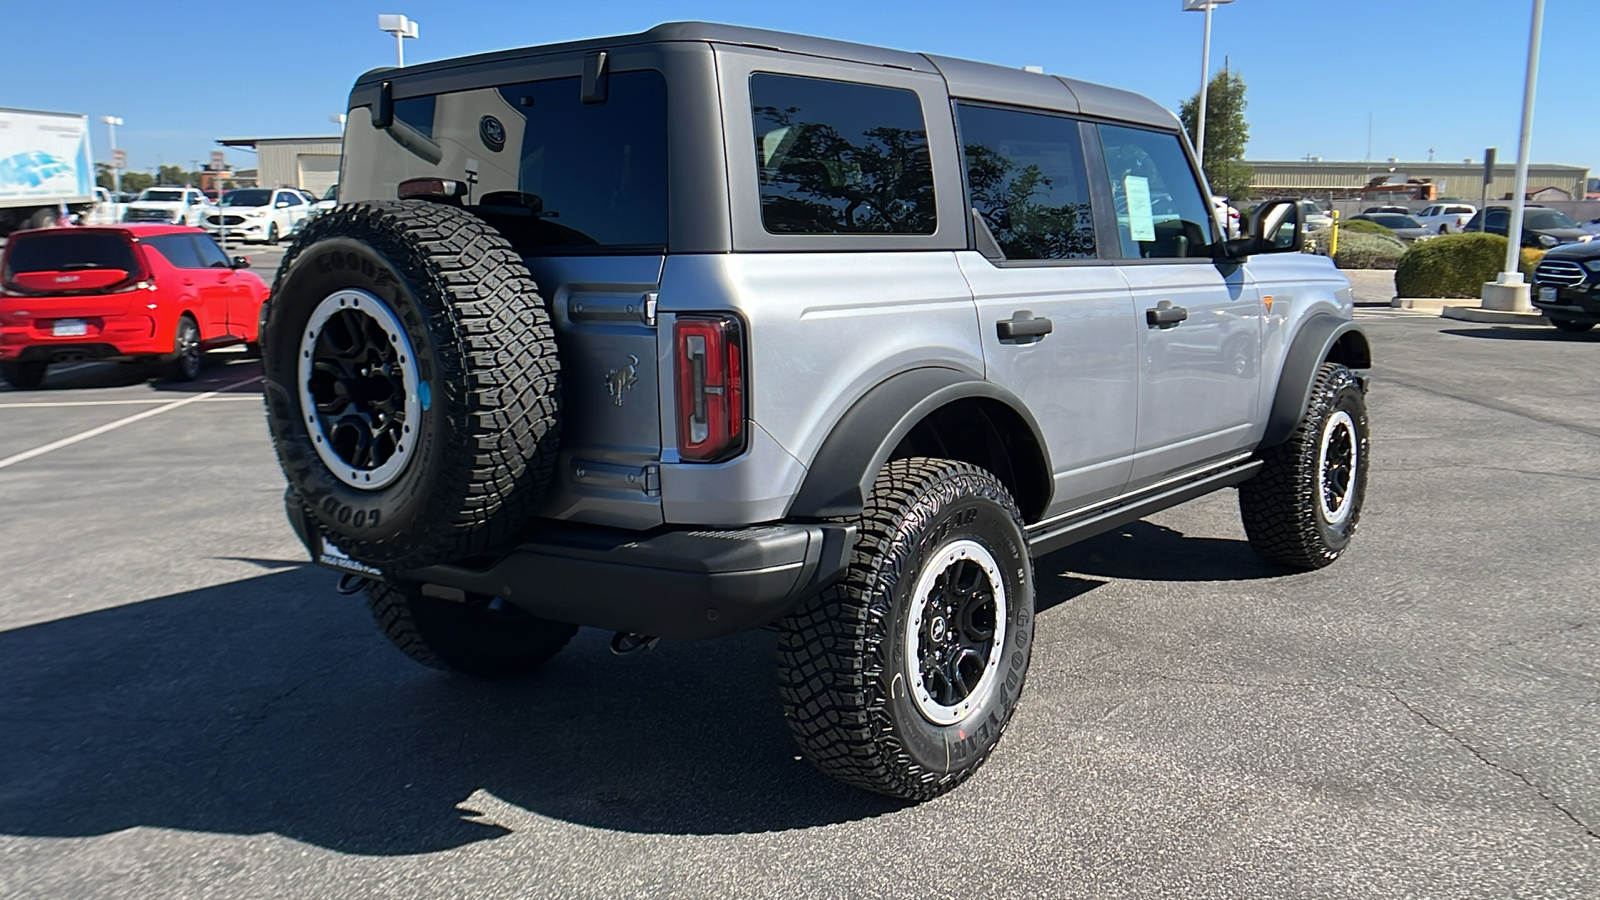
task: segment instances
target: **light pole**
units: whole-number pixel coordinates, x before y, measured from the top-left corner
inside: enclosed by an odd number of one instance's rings
[[[1209,80],[1209,58],[1211,38],[1212,12],[1216,5],[1233,2],[1233,0],[1183,0],[1183,11],[1204,11],[1204,30],[1202,56],[1202,71],[1201,84],[1197,106],[1197,118],[1195,151],[1203,170],[1204,160],[1205,131]]]
[[[123,118],[112,116],[102,116],[101,121],[108,126],[109,142],[112,153],[113,161],[112,165],[115,191],[120,195],[120,169],[116,164],[115,158],[116,154],[115,128],[123,123]]]
[[[1511,215],[1507,231],[1508,245],[1505,266],[1497,282],[1503,285],[1521,285],[1524,279],[1519,267],[1522,229],[1524,219],[1531,137],[1538,65],[1540,57],[1544,0],[1534,0],[1524,91],[1518,153],[1515,175]]]
[[[378,19],[380,30],[395,35],[397,54],[397,67],[404,67],[403,40],[407,38],[416,39],[418,35],[418,23],[409,19],[404,15],[379,14]]]

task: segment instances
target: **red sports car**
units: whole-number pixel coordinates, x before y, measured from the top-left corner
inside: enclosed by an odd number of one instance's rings
[[[257,275],[242,270],[250,264],[243,256],[229,259],[207,233],[192,227],[135,224],[29,230],[12,233],[0,259],[0,377],[19,389],[39,386],[50,363],[72,360],[122,360],[163,359],[171,363],[173,378],[190,381],[198,376],[203,351],[232,344],[255,344],[268,288]]]

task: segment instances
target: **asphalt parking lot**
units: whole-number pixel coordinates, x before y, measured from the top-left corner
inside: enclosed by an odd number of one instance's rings
[[[1041,559],[1038,634],[1025,700],[993,759],[968,785],[928,805],[905,806],[835,785],[797,761],[780,716],[768,632],[709,642],[664,642],[648,655],[612,658],[605,633],[589,631],[537,676],[503,684],[456,679],[416,666],[382,640],[359,600],[334,594],[332,574],[310,568],[281,515],[282,479],[266,441],[255,362],[219,353],[198,384],[164,384],[139,367],[63,366],[36,392],[0,391],[0,896],[53,897],[1247,897],[1600,897],[1600,473],[1600,404],[1592,376],[1600,339],[1363,309],[1374,345],[1373,466],[1361,534],[1346,559],[1316,574],[1285,575],[1258,562],[1244,542],[1232,492],[1212,496]],[[266,277],[279,252],[248,250]],[[1376,276],[1362,300],[1387,300]]]

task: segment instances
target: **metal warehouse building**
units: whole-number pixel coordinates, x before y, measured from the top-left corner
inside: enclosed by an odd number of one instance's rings
[[[247,138],[220,139],[216,142],[224,147],[252,150],[258,154],[258,185],[262,187],[292,186],[305,189],[320,197],[338,180],[342,138],[338,136],[314,136],[308,137]]]
[[[1334,196],[1345,199],[1360,197],[1369,186],[1386,182],[1388,186],[1430,182],[1437,187],[1437,196],[1476,200],[1482,191],[1483,162],[1403,162],[1393,159],[1381,162],[1343,162],[1314,159],[1299,161],[1245,161],[1254,171],[1252,187],[1257,196]],[[1579,165],[1529,164],[1528,191],[1542,200],[1583,200],[1589,170]],[[1514,161],[1499,160],[1487,194],[1491,200],[1509,197],[1514,187]]]

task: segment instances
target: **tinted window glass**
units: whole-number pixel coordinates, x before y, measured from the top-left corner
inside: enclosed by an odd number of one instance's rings
[[[195,244],[201,264],[206,267],[230,268],[230,262],[227,256],[209,235],[189,235]]]
[[[12,273],[101,269],[119,269],[130,272],[139,269],[131,245],[120,235],[102,232],[60,230],[43,234],[25,235],[11,239],[5,267]]]
[[[1210,256],[1209,246],[1213,239],[1213,220],[1178,135],[1102,124],[1098,128],[1116,211],[1124,258],[1168,258]]]
[[[278,195],[278,200],[282,202],[286,202],[290,207],[302,205],[304,201],[297,193],[291,192],[283,192]]]
[[[583,104],[580,78],[566,78],[501,87],[492,107],[474,108],[491,116],[469,115],[470,141],[480,149],[502,144],[508,154],[518,154],[516,190],[487,190],[476,196],[482,214],[496,224],[519,249],[608,248],[660,251],[667,243],[666,84],[659,71],[614,73],[609,80],[606,103]]]
[[[394,101],[393,108],[394,118],[408,125],[425,136],[432,137],[436,102],[435,96],[428,96],[410,98]]]
[[[187,269],[204,268],[203,264],[190,235],[186,234],[172,234],[144,238],[143,243],[156,251],[174,266]]]
[[[767,231],[778,234],[932,234],[936,228],[935,200],[927,136],[920,103],[914,91],[827,80],[759,73],[750,77],[755,152],[759,176],[762,220]]]
[[[1090,201],[1078,122],[1066,118],[961,104],[958,113],[971,204],[983,218],[1007,259],[1067,259],[1095,257],[1095,245]]]
[[[264,189],[240,189],[231,191],[224,195],[221,200],[220,206],[254,207],[267,206],[271,201],[272,192]]]
[[[1563,213],[1557,210],[1545,209],[1541,210],[1527,209],[1524,215],[1526,228],[1537,229],[1576,228],[1576,224]]]

